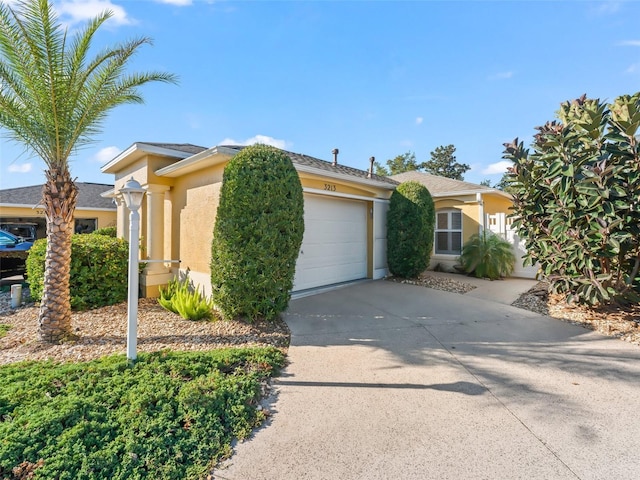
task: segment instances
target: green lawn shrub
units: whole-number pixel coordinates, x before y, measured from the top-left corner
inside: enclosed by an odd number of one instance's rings
[[[105,227],[97,229],[92,232],[92,234],[97,235],[104,235],[115,238],[117,237],[117,227],[113,226],[109,226],[111,227]]]
[[[474,275],[479,278],[488,278],[493,280],[511,275],[513,273],[516,261],[511,244],[506,240],[499,236],[485,230],[482,234],[473,235],[463,246],[460,258],[460,262],[466,272]]]
[[[118,303],[127,300],[128,258],[128,243],[124,240],[102,235],[72,235],[72,244],[70,282],[71,304],[73,310],[84,310]],[[26,265],[28,282],[33,300],[39,302],[42,298],[44,286],[45,257],[46,253],[46,239],[38,239],[29,251]]]
[[[415,277],[425,270],[429,263],[434,240],[435,212],[434,202],[427,188],[417,182],[411,181],[400,184],[391,196],[387,220],[387,253],[389,270],[394,275],[406,278],[411,278]]]
[[[206,352],[170,352],[141,353],[132,367],[122,354],[86,363],[55,364],[50,362],[23,362],[0,367],[0,471],[0,478],[14,478],[12,471],[32,472],[32,476],[20,478],[71,480],[199,479],[204,477],[216,462],[230,454],[232,439],[245,439],[266,417],[257,407],[261,392],[261,383],[284,364],[284,355],[277,349],[270,348],[224,349]]]
[[[273,319],[287,308],[293,283],[296,263],[304,231],[303,204],[303,193],[298,175],[289,157],[282,151],[266,145],[255,145],[244,149],[230,160],[225,169],[216,219],[212,246],[211,279],[214,304],[224,317],[245,317],[251,321],[260,318]]]

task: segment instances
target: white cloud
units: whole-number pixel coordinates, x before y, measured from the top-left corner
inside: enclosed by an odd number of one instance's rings
[[[263,135],[257,135],[255,136],[243,141],[237,141],[230,138],[226,138],[217,144],[222,145],[241,145],[245,146],[252,145],[258,143],[269,145],[278,148],[283,149],[290,148],[293,144],[285,140],[275,139],[275,138]]]
[[[177,6],[188,6],[193,4],[192,0],[155,0],[156,2],[165,4],[169,4]]]
[[[505,71],[507,72],[500,72],[492,75],[487,78],[490,80],[498,80],[509,79],[513,77],[514,73],[515,72],[509,71]]]
[[[636,63],[631,65],[627,68],[626,73],[635,73],[640,71],[640,63]]]
[[[112,3],[111,0],[63,0],[56,5],[56,9],[60,15],[62,20],[67,22],[71,25],[84,22],[95,17],[105,11],[110,10],[113,14],[108,23],[114,24],[118,26],[123,25],[130,25],[136,22],[129,17],[123,7]]]
[[[110,161],[116,157],[122,151],[117,147],[113,146],[109,146],[102,149],[95,154],[92,158],[92,160],[100,164],[104,164]]]
[[[32,172],[33,166],[31,163],[15,164],[16,163],[9,165],[8,170],[11,173],[20,173],[20,174]]]
[[[508,167],[511,167],[513,164],[513,162],[507,160],[503,160],[495,163],[490,164],[490,165],[482,170],[482,173],[487,175],[496,174],[502,174],[506,172]]]
[[[602,3],[591,9],[592,12],[597,15],[605,15],[614,14],[618,12],[622,5],[622,1],[610,0]]]
[[[418,117],[415,119],[415,123],[418,125],[422,124],[424,120],[424,118],[422,117]]]
[[[618,43],[617,46],[627,46],[640,47],[640,40],[626,40]]]

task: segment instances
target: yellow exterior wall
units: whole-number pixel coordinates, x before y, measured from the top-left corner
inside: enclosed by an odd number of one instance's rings
[[[171,215],[165,219],[171,224],[165,224],[165,237],[170,233],[170,258],[181,260],[180,269],[184,270],[188,268],[193,271],[208,274],[210,270],[211,246],[216,215],[218,206],[224,166],[218,165],[175,179],[175,185],[170,191]]]
[[[342,194],[347,195],[354,195],[375,198],[389,198],[392,191],[383,191],[379,189],[371,189],[363,188],[359,185],[354,185],[345,180],[309,174],[310,173],[302,172],[299,174],[303,188],[310,188],[330,194],[338,195]]]
[[[490,214],[505,213],[508,215],[512,213],[512,209],[513,203],[511,199],[500,195],[485,195],[483,197],[485,214]]]
[[[226,161],[213,166],[204,166],[196,171],[173,177],[158,177],[154,172],[163,167],[176,163],[177,159],[168,159],[151,155],[145,155],[115,174],[116,179],[114,189],[116,193],[132,176],[144,187],[155,185],[161,185],[169,187],[164,196],[164,202],[162,210],[164,214],[164,236],[162,243],[164,259],[180,260],[179,264],[175,263],[171,265],[171,271],[175,274],[189,270],[191,279],[194,283],[203,287],[206,294],[210,294],[210,274],[211,246],[224,169]],[[374,209],[373,199],[388,199],[393,190],[351,182],[347,179],[335,178],[316,173],[298,171],[302,186],[307,191],[334,196],[370,198],[369,209],[372,213]],[[378,240],[374,238],[374,219],[370,216],[368,220],[368,277],[381,274],[374,267],[374,256],[375,244]],[[118,209],[118,232],[120,236],[128,238],[128,211],[122,204]],[[145,259],[144,246],[147,242],[147,204],[143,201],[140,228],[142,249],[140,258]],[[148,286],[144,276],[141,285],[146,285],[145,295],[150,296],[157,295],[157,285]]]
[[[475,194],[471,195],[465,195],[454,197],[434,198],[434,202],[436,211],[443,209],[459,209],[462,213],[462,240],[463,244],[469,240],[473,235],[480,233],[480,226],[485,224],[482,214],[511,213],[512,201],[502,195],[486,193],[482,195],[482,205],[478,202]],[[429,268],[434,269],[436,265],[445,270],[454,271],[454,265],[458,264],[456,255],[446,255],[433,253],[431,257]]]
[[[467,241],[473,234],[479,233],[480,223],[480,217],[479,204],[477,203],[475,195],[468,195],[455,198],[436,198],[434,201],[436,211],[444,209],[456,209],[462,211],[462,221],[463,243]]]

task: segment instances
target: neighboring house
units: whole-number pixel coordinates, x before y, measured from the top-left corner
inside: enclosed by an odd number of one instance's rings
[[[207,148],[189,144],[135,143],[104,166],[101,172],[115,175],[115,189],[102,195],[115,198],[118,203],[117,228],[119,236],[128,237],[128,211],[119,199],[119,191],[131,176],[147,190],[141,211],[142,260],[149,260],[141,277],[141,288],[145,296],[158,296],[158,288],[179,272],[189,271],[190,279],[207,293],[211,293],[210,274],[211,244],[225,164],[244,147],[237,146],[218,146]],[[298,172],[304,191],[304,210],[305,232],[296,268],[293,291],[298,291],[364,278],[382,278],[387,274],[386,245],[386,217],[389,197],[397,185],[394,180],[339,164],[336,149],[333,162],[285,151]]]
[[[436,219],[433,251],[429,269],[440,268],[447,271],[453,271],[464,244],[472,235],[480,233],[484,229],[488,229],[511,241],[516,255],[514,277],[535,278],[537,267],[523,267],[521,258],[525,252],[520,240],[510,228],[506,216],[511,213],[512,203],[512,195],[497,189],[417,171],[409,171],[389,177],[400,183],[411,181],[419,182],[429,190],[434,201],[436,213]]]
[[[36,224],[36,238],[46,238],[46,221],[42,204],[42,185],[22,187],[0,190],[0,224]],[[102,197],[102,193],[113,189],[113,185],[81,182],[76,182],[78,189],[78,199],[75,214],[75,231],[79,233],[89,233],[97,229],[116,225],[116,206],[111,199]]]

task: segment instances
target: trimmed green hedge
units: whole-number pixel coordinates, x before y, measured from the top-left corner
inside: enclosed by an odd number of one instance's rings
[[[211,268],[212,299],[224,317],[244,316],[251,320],[260,318],[273,319],[287,308],[294,279],[296,262],[304,233],[303,202],[303,191],[298,175],[289,157],[283,151],[264,145],[255,145],[244,149],[230,160],[225,169],[214,231]]]
[[[109,236],[114,238],[117,237],[117,227],[113,226],[109,226],[111,227],[104,227],[93,231],[92,234],[99,235],[104,235]]]
[[[118,303],[126,300],[128,285],[128,241],[103,235],[72,235],[72,245],[70,282],[71,304],[73,310],[84,310]],[[29,251],[26,264],[27,276],[30,287],[31,297],[36,301],[40,301],[43,295],[46,247],[46,239],[38,239]]]
[[[415,277],[425,270],[429,263],[434,239],[435,213],[434,203],[428,189],[416,181],[401,183],[391,196],[387,220],[387,251],[389,270],[394,275],[406,278],[411,278]]]

